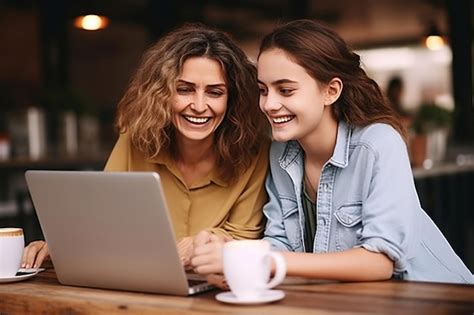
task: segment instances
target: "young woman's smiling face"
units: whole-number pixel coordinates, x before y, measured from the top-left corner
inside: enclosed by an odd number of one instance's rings
[[[278,141],[301,140],[316,131],[323,115],[323,111],[325,107],[326,91],[318,82],[309,75],[305,69],[296,63],[281,49],[274,48],[263,52],[259,57],[258,62],[258,77],[260,92],[260,108],[266,115],[270,122],[272,129],[273,138]]]
[[[182,71],[176,83],[176,89],[172,108],[173,116],[172,120],[174,125],[177,130],[177,137],[181,137],[188,140],[202,141],[208,139],[212,139],[215,131],[223,120],[227,109],[228,91],[224,71],[220,63],[215,60],[203,57],[191,57],[186,60],[183,65]]]

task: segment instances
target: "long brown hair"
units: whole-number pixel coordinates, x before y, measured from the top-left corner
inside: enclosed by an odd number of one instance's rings
[[[328,84],[330,80],[337,77],[343,81],[343,89],[338,101],[331,106],[336,119],[344,121],[350,125],[361,127],[374,123],[385,123],[390,125],[402,135],[406,142],[406,131],[402,124],[398,115],[386,100],[381,90],[375,81],[368,77],[366,73],[361,67],[360,56],[350,50],[344,40],[335,32],[329,28],[317,22],[309,20],[295,20],[279,27],[265,37],[261,42],[259,55],[265,51],[274,48],[279,48],[286,52],[292,60],[301,66],[317,81],[323,84]]]
[[[119,105],[116,125],[121,132],[127,132],[131,135],[132,143],[148,158],[153,159],[163,150],[168,150],[172,154],[178,154],[173,138],[176,131],[171,121],[171,103],[176,90],[176,82],[185,61],[191,57],[205,57],[218,61],[222,66],[228,87],[228,100],[225,118],[215,132],[214,139],[214,147],[217,158],[217,166],[224,180],[233,180],[241,172],[247,169],[265,138],[266,121],[258,106],[259,94],[255,67],[249,60],[245,54],[225,33],[198,24],[182,26],[169,33],[155,44],[145,53],[141,63]]]

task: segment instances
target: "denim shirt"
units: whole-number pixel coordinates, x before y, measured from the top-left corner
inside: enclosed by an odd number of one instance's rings
[[[345,122],[339,122],[336,144],[332,157],[322,168],[317,194],[317,228],[312,251],[316,253],[334,252],[361,247],[373,252],[384,253],[394,262],[394,276],[408,280],[462,283],[474,283],[473,276],[453,250],[437,227],[420,206],[414,183],[406,146],[400,135],[391,126],[384,124],[373,124],[363,128],[350,128]],[[304,219],[301,197],[302,181],[304,169],[304,153],[298,142],[290,141],[285,143],[273,142],[270,151],[270,170],[266,182],[269,199],[263,210],[267,220],[264,238],[279,250],[304,252]]]

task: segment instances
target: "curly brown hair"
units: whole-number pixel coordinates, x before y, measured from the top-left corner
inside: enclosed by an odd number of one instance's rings
[[[360,56],[349,49],[344,40],[330,28],[311,20],[295,20],[279,27],[265,37],[261,42],[259,55],[265,51],[274,48],[278,48],[288,53],[294,62],[305,68],[309,75],[322,84],[327,84],[332,78],[339,77],[343,83],[343,90],[337,102],[333,104],[332,109],[336,119],[344,121],[350,125],[362,127],[374,123],[385,123],[390,125],[402,135],[406,142],[407,134],[398,115],[387,101],[376,82],[367,76],[366,72],[361,67]]]
[[[191,57],[205,57],[218,61],[222,66],[228,87],[228,100],[226,113],[222,122],[215,132],[214,145],[217,166],[223,179],[229,181],[233,180],[250,166],[252,160],[267,137],[267,123],[258,106],[259,94],[256,71],[255,67],[245,54],[228,35],[200,24],[188,24],[169,33],[150,48],[144,55],[140,65],[119,105],[116,124],[121,132],[129,132],[133,145],[151,159],[157,156],[161,150],[168,150],[172,154],[177,155],[174,138],[176,130],[171,121],[171,101],[176,92],[176,83],[185,61]]]

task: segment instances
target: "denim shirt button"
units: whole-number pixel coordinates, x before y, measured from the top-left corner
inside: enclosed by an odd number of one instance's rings
[[[324,218],[320,218],[318,221],[319,225],[325,226],[326,224],[326,218],[322,217]]]

